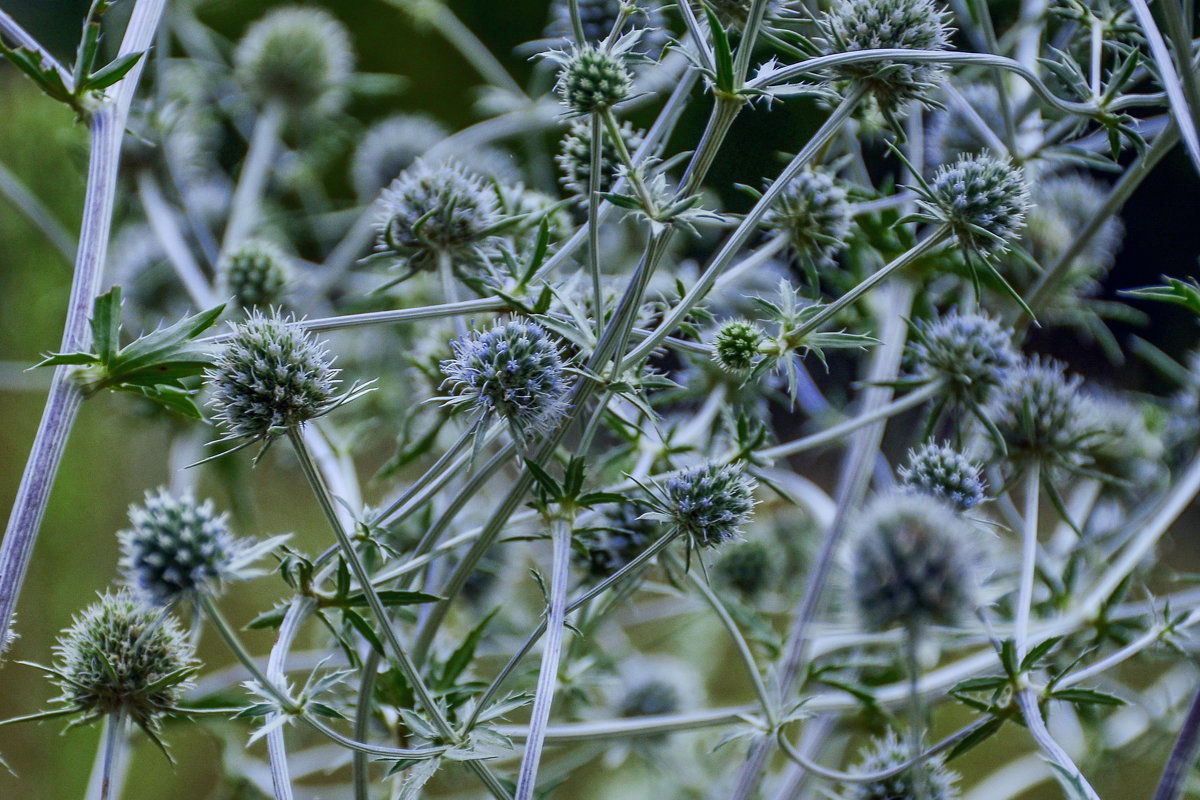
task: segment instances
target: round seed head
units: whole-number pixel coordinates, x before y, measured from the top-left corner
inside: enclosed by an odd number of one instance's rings
[[[816,266],[827,266],[846,245],[846,239],[850,232],[852,218],[846,192],[829,173],[817,170],[805,170],[789,183],[764,219],[764,226],[787,236],[793,250],[801,261]]]
[[[327,413],[341,401],[334,395],[340,382],[324,343],[318,341],[291,318],[283,318],[273,312],[269,317],[256,310],[234,327],[232,337],[215,359],[205,378],[213,390],[208,405],[213,408],[216,423],[225,430],[227,439],[240,438],[263,439]]]
[[[142,505],[132,505],[128,511],[131,527],[118,533],[121,549],[121,570],[128,583],[150,602],[165,604],[201,593],[215,593],[226,580],[232,577],[236,561],[243,547],[230,531],[226,515],[216,513],[211,499],[198,505],[190,491],[176,498],[163,487],[153,492],[147,491]]]
[[[583,567],[591,578],[603,580],[625,566],[644,550],[651,542],[655,532],[655,522],[641,518],[641,508],[633,502],[619,504],[606,513],[598,526],[580,537],[587,550],[586,555],[576,552],[574,556],[576,563]]]
[[[392,253],[404,260],[410,270],[434,269],[443,254],[457,262],[487,262],[492,229],[501,221],[496,195],[481,178],[452,160],[431,164],[419,159],[384,190],[381,198],[382,212],[377,222],[377,251]]]
[[[765,545],[758,542],[745,542],[731,549],[716,565],[716,571],[720,580],[735,590],[746,600],[752,600],[765,590],[773,576],[772,555]]]
[[[639,28],[644,31],[635,50],[656,59],[669,38],[668,21],[660,3],[655,0],[639,0],[633,13],[628,16],[620,35]],[[607,38],[615,25],[622,0],[579,0],[578,5],[585,41],[594,44],[599,44]],[[574,40],[574,33],[569,0],[553,0],[551,4],[551,16],[545,32],[548,38]]]
[[[998,389],[986,413],[1005,443],[1008,459],[1017,463],[1038,463],[1044,466],[1077,467],[1086,462],[1089,441],[1094,435],[1093,420],[1086,407],[1080,387],[1082,380],[1078,375],[1066,375],[1064,365],[1057,361],[1036,357],[1009,371],[1003,383]]]
[[[59,701],[80,711],[89,719],[121,711],[141,726],[153,729],[161,715],[177,706],[187,685],[191,668],[195,665],[192,648],[176,622],[159,611],[141,603],[126,589],[104,595],[75,618],[72,625],[61,633],[55,648],[57,681],[62,691]]]
[[[981,466],[948,445],[940,445],[935,442],[928,442],[920,447],[909,451],[907,467],[900,469],[901,480],[907,488],[935,496],[945,501],[960,511],[968,510],[986,500],[986,483],[981,477]]]
[[[718,366],[730,373],[745,373],[750,371],[761,358],[759,347],[765,339],[765,334],[756,324],[742,320],[733,320],[723,324],[716,334],[713,341],[713,357]]]
[[[469,405],[487,417],[494,415],[504,419],[521,439],[551,431],[567,410],[566,396],[568,389],[560,353],[549,333],[540,324],[512,319],[485,332],[474,331],[451,343],[453,358],[441,362],[441,369],[446,378],[442,387],[452,393],[446,402],[451,405]]]
[[[908,356],[915,373],[932,380],[942,380],[953,398],[959,401],[984,403],[1019,361],[1019,355],[1013,346],[1011,330],[991,318],[979,315],[952,313],[939,319],[919,325],[909,345]]]
[[[737,465],[720,465],[711,462],[700,467],[682,470],[667,480],[663,495],[659,500],[657,517],[675,526],[699,547],[712,547],[740,537],[742,527],[753,513],[755,482]]]
[[[302,7],[284,7],[272,11],[251,25],[237,46],[234,57],[236,75],[249,92],[262,103],[279,103],[293,111],[310,110],[330,111],[339,108],[344,99],[344,87],[352,73],[354,57],[348,32],[336,18],[321,9]]]
[[[674,686],[662,679],[652,677],[632,686],[620,702],[620,716],[625,718],[671,714],[679,710],[681,706],[680,694]]]
[[[927,800],[957,800],[961,796],[956,786],[959,776],[945,767],[943,757],[939,755],[929,759],[895,776],[881,781],[849,784],[839,797],[843,800],[916,800],[921,797]],[[912,755],[909,747],[900,741],[895,732],[890,730],[885,736],[876,739],[863,749],[862,756],[855,771],[861,773],[878,773],[894,768],[909,761]]]
[[[374,199],[383,188],[410,166],[423,154],[448,136],[448,131],[438,122],[427,116],[416,114],[397,114],[377,122],[368,129],[359,143],[351,164],[351,179],[358,197],[364,201]]]
[[[938,169],[928,189],[918,201],[927,219],[947,226],[961,245],[987,258],[1001,254],[1020,236],[1031,201],[1022,168],[1013,165],[1007,157],[997,158],[986,152],[977,156],[964,156],[952,165],[944,165]]]
[[[949,47],[950,31],[946,9],[933,0],[836,0],[819,21],[825,54],[831,54],[876,49],[944,50]],[[844,65],[834,69],[835,76],[861,83],[885,112],[894,113],[910,101],[924,99],[942,80],[945,71],[935,64],[908,64],[884,59]]]
[[[628,98],[632,88],[632,79],[622,54],[615,50],[608,51],[589,44],[575,45],[564,60],[558,76],[556,89],[564,105],[573,113],[583,115],[610,108]]]
[[[946,504],[931,496],[897,491],[874,498],[859,515],[848,534],[845,555],[853,603],[863,624],[870,630],[883,630],[899,624],[955,624],[977,606],[977,559],[972,546],[976,532]]]
[[[240,244],[223,258],[218,269],[220,283],[242,308],[271,305],[279,301],[291,277],[291,270],[288,258],[281,248],[268,240],[252,239]]]
[[[562,185],[571,193],[585,200],[589,192],[591,169],[591,119],[578,119],[573,122],[560,144],[560,150],[556,158],[561,174]],[[620,161],[617,149],[606,134],[601,137],[601,151],[600,190],[608,190],[614,181]],[[642,145],[644,132],[634,128],[628,121],[623,121],[620,128],[627,149],[631,154]]]

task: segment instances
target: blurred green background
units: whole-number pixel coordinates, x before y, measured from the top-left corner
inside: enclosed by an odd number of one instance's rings
[[[55,633],[114,578],[117,555],[114,532],[123,526],[126,506],[166,478],[166,428],[126,412],[132,400],[103,395],[87,403],[65,456],[19,608],[19,639],[12,658],[49,663]],[[6,518],[40,414],[46,375],[21,371],[59,343],[71,268],[34,227],[0,199],[0,516]],[[403,75],[410,81],[403,94],[357,102],[348,112],[364,122],[396,110],[423,110],[456,127],[473,122],[476,75],[435,33],[413,30],[400,11],[374,0],[336,0],[322,3],[350,26],[363,71]],[[70,230],[78,229],[87,138],[71,114],[43,96],[5,64],[0,64],[0,160],[24,180]],[[1161,273],[1194,274],[1200,231],[1194,220],[1198,184],[1185,158],[1177,152],[1150,180],[1124,214],[1128,230],[1124,249],[1108,290],[1152,282]],[[0,753],[20,776],[0,772],[0,798],[82,798],[95,749],[98,727],[61,733],[60,723],[0,728]],[[125,796],[133,800],[170,796],[175,800],[212,797],[217,790],[212,764],[222,746],[214,734],[181,728],[167,731],[179,764],[173,767],[143,744],[135,755],[134,777]],[[810,125],[807,106],[746,114],[713,178],[722,187],[769,172],[779,150],[795,149]],[[450,5],[520,77],[531,68],[513,48],[539,35],[546,19],[546,0],[469,0]],[[78,0],[8,0],[3,6],[65,61],[70,57],[87,2]],[[288,501],[296,487],[270,476],[253,474],[263,532],[296,531],[301,544],[325,542],[317,508]],[[41,709],[53,692],[37,670],[9,661],[0,667],[0,719]],[[218,0],[204,4],[202,17],[231,39],[272,4]],[[1138,332],[1177,355],[1196,337],[1189,317],[1158,305],[1151,329]],[[1111,375],[1112,370],[1087,348],[1049,333],[1033,345],[1060,353],[1068,342],[1077,370]],[[235,591],[228,606],[233,620],[243,622],[272,601],[272,587]],[[1140,797],[1157,773],[1159,753],[1137,773],[1122,778]],[[1117,374],[1123,384],[1154,387],[1154,380],[1132,362]],[[700,104],[679,129],[680,149],[694,139],[704,104]],[[211,665],[228,663],[225,653],[205,640],[200,655]],[[995,763],[995,752],[956,765],[964,771]],[[271,635],[259,633],[246,636],[255,653],[267,650]],[[117,205],[120,218],[131,198],[122,197]],[[231,731],[231,741],[240,741],[241,729]],[[1036,797],[1055,797],[1049,788]]]

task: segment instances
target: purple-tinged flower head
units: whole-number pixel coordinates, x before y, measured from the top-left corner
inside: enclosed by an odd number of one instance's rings
[[[847,784],[846,788],[838,797],[842,800],[915,800],[922,797],[926,800],[957,800],[962,796],[956,787],[960,776],[944,767],[944,756],[939,755],[923,760],[921,764],[882,780]],[[886,735],[875,739],[860,751],[862,756],[854,771],[863,774],[883,773],[910,761],[912,757],[911,747],[901,741],[894,731],[889,730]]]
[[[1012,331],[993,319],[982,315],[952,313],[934,320],[916,325],[908,350],[908,358],[916,375],[927,380],[941,380],[952,398],[957,401],[981,404],[987,401],[1009,372],[1019,364],[1021,358],[1012,343]]]
[[[935,174],[927,189],[918,190],[919,217],[933,223],[946,226],[961,246],[985,258],[999,256],[1021,237],[1031,200],[1023,169],[1012,164],[1008,157],[998,158],[986,152],[976,155],[964,155],[952,164],[942,165]]]
[[[660,497],[655,498],[653,517],[674,526],[697,546],[708,548],[739,538],[743,527],[753,513],[755,481],[738,465],[722,465],[711,462],[702,466],[679,471],[665,481]]]
[[[965,511],[978,505],[986,500],[986,483],[981,476],[981,466],[950,446],[931,441],[908,452],[908,465],[900,470],[900,476],[904,486],[908,489],[932,495],[947,502],[960,511]]]
[[[815,267],[823,267],[832,264],[835,256],[846,247],[852,224],[852,216],[846,190],[826,171],[810,169],[801,172],[786,186],[783,192],[764,218],[763,226],[786,236],[789,244],[798,259]]]

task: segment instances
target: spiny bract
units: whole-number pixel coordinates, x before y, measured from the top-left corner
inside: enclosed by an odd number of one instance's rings
[[[683,470],[667,479],[662,497],[658,498],[658,511],[654,516],[674,526],[700,547],[712,547],[739,537],[743,526],[753,513],[755,483],[738,465],[722,465],[712,462],[702,466]]]
[[[751,371],[761,358],[759,348],[765,339],[765,334],[756,324],[742,320],[735,320],[724,323],[718,330],[713,341],[713,358],[722,369],[732,373],[745,373]]]
[[[616,48],[608,50],[587,43],[575,46],[567,53],[561,55],[558,59],[562,64],[556,85],[556,89],[563,103],[571,113],[583,115],[606,110],[628,98],[632,88],[632,78],[625,61],[624,53]]]
[[[175,708],[181,699],[194,666],[193,649],[174,619],[140,602],[126,589],[104,595],[82,612],[60,636],[56,648],[55,676],[62,691],[59,701],[81,712],[88,719],[111,713],[123,713],[142,727],[153,729],[161,715]]]
[[[176,497],[163,487],[155,491],[147,491],[142,505],[131,505],[128,512],[131,527],[118,533],[121,549],[121,571],[129,584],[151,601],[164,604],[202,592],[215,592],[230,575],[242,546],[229,529],[226,514],[217,514],[211,499],[198,504],[190,491]]]
[[[562,140],[556,160],[560,170],[562,184],[570,193],[585,199],[590,191],[592,124],[590,119],[574,120]],[[608,135],[601,135],[600,183],[598,187],[601,191],[610,189],[617,173],[620,160],[617,148]],[[644,132],[636,129],[626,120],[619,128],[627,150],[631,155],[642,145]]]
[[[668,21],[661,4],[655,0],[638,0],[634,11],[629,14],[619,34],[625,33],[636,28],[644,30],[638,50],[655,59],[668,40],[670,33]],[[615,24],[621,5],[621,0],[579,0],[578,8],[586,42],[597,44],[607,39]],[[553,0],[551,7],[551,18],[546,30],[547,37],[562,39],[575,39],[569,0]]]
[[[1063,363],[1036,356],[1010,371],[987,409],[988,417],[1004,442],[1008,459],[1020,465],[1038,464],[1044,467],[1077,468],[1087,461],[1089,441],[1097,433],[1091,426],[1094,421],[1085,404],[1081,389],[1082,379],[1076,375],[1067,376]]]
[[[901,492],[891,492],[876,496],[851,524],[844,553],[849,576],[851,601],[866,629],[883,631],[896,625],[955,624],[976,608],[978,556],[975,550],[976,531],[944,502],[929,495]]]
[[[260,439],[275,435],[328,412],[340,401],[335,395],[339,381],[326,347],[292,319],[252,311],[246,320],[234,326],[232,337],[215,358],[213,367],[206,371],[205,377],[213,392],[208,405],[214,409],[216,422],[226,431],[226,439],[243,438]]]
[[[548,332],[538,324],[521,320],[512,320],[484,332],[473,331],[451,343],[454,358],[442,361],[441,368],[446,380],[443,386],[452,393],[446,402],[454,406],[467,404],[487,417],[494,415],[508,422],[512,430],[522,439],[551,430],[565,413],[567,388],[561,354]]]
[[[241,82],[259,101],[267,104],[278,103],[294,111],[308,109],[330,111],[340,106],[345,96],[344,88],[353,70],[354,56],[347,29],[335,18],[321,9],[305,7],[283,7],[272,11],[251,25],[238,45],[234,55],[236,73]]]
[[[1002,254],[1018,239],[1025,225],[1025,217],[1031,202],[1022,167],[1013,165],[1007,157],[999,158],[985,152],[979,155],[962,156],[956,163],[939,168],[927,190],[918,191],[921,218],[946,226],[963,247],[986,258]]]
[[[986,485],[981,476],[981,466],[948,445],[942,445],[935,442],[928,442],[917,448],[909,451],[908,466],[900,469],[900,476],[905,486],[911,489],[933,495],[948,502],[961,512],[981,504],[986,498]]]
[[[917,325],[908,349],[908,356],[915,374],[924,378],[944,381],[944,387],[955,400],[973,403],[984,403],[1021,359],[1012,342],[1012,332],[995,320],[982,315],[952,313],[934,320]]]

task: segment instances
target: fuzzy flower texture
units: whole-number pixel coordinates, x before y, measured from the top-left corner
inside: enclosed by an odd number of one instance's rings
[[[674,526],[699,547],[713,547],[738,538],[741,534],[741,529],[753,513],[755,482],[738,466],[709,463],[700,467],[682,470],[668,479],[663,488],[662,496],[657,499],[654,517]]]
[[[524,441],[533,436],[549,432],[567,411],[567,387],[561,355],[546,329],[536,323],[513,320],[484,332],[472,332],[452,342],[453,358],[443,361],[440,368],[447,379],[442,386],[452,394],[445,402],[452,406],[467,405],[481,413],[483,423],[495,415],[505,420],[518,438]]]

